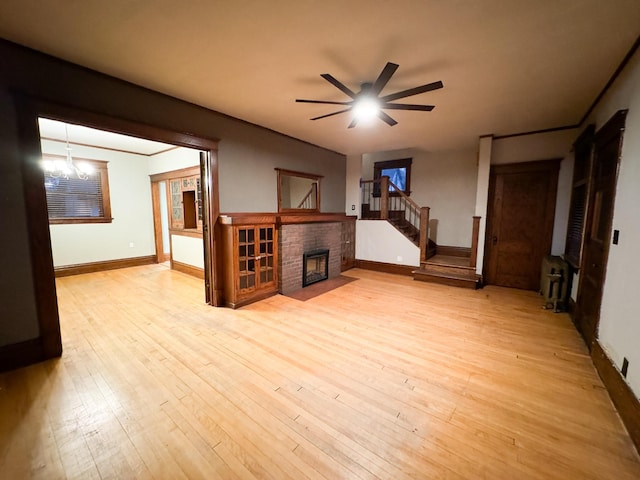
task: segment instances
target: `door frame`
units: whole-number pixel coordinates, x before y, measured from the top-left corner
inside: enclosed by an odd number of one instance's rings
[[[598,331],[603,292],[611,243],[611,236],[613,225],[613,218],[615,211],[615,200],[621,160],[626,118],[628,110],[624,109],[616,112],[593,136],[593,140],[587,192],[586,213],[582,234],[581,249],[580,273],[573,321],[590,351],[598,337]],[[619,135],[611,202],[611,209],[609,215],[602,255],[602,276],[597,294],[597,311],[592,327],[592,331],[586,331],[586,325],[582,320],[584,284],[582,275],[591,259],[586,244],[594,225],[594,213],[596,172],[598,163],[598,146]]]
[[[205,267],[205,297],[208,304],[215,306],[222,306],[221,249],[213,235],[219,213],[218,164],[217,160],[218,140],[196,136],[167,129],[92,112],[75,107],[48,102],[15,92],[13,97],[18,121],[18,137],[20,148],[22,182],[26,211],[30,213],[26,216],[34,287],[40,337],[36,347],[39,351],[37,355],[42,359],[57,357],[62,354],[62,346],[53,261],[46,198],[40,161],[41,157],[40,136],[37,118],[44,117],[71,123],[75,123],[94,128],[200,150],[205,152],[203,170],[207,176],[202,178],[203,192],[203,202],[206,206],[203,222],[203,236],[206,262]]]
[[[169,244],[169,254],[164,252],[164,244],[162,226],[161,196],[160,189],[160,183],[166,183],[166,180],[161,180],[153,181],[152,179],[151,184],[152,206],[153,210],[154,232],[154,240],[156,251],[156,263],[162,263],[169,260],[171,257],[171,252],[170,241]],[[165,198],[166,196],[166,190],[165,192]]]
[[[485,242],[483,262],[483,277],[486,284],[492,284],[493,280],[489,274],[490,263],[495,253],[493,246],[493,229],[495,221],[496,187],[496,179],[497,175],[544,172],[550,174],[550,181],[547,193],[549,201],[546,206],[545,219],[545,243],[543,250],[550,252],[553,240],[553,233],[557,195],[558,174],[562,158],[506,164],[495,164],[490,166],[487,211],[487,222],[485,232]]]

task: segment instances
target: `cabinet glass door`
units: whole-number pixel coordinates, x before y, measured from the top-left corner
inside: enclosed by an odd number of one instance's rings
[[[256,288],[256,271],[255,264],[256,260],[255,243],[255,229],[252,227],[248,228],[238,228],[238,256],[239,268],[238,277],[240,290],[250,290]]]
[[[261,285],[263,285],[274,281],[275,277],[274,272],[274,226],[269,226],[267,227],[258,227],[259,237],[259,268],[260,276],[259,280]]]

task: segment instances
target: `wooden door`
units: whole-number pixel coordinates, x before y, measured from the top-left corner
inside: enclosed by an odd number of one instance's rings
[[[583,256],[581,264],[575,322],[589,348],[596,337],[599,319],[603,285],[609,251],[615,192],[626,111],[620,111],[596,134],[594,160],[592,172],[592,185],[589,196],[583,248]]]
[[[541,264],[544,256],[550,254],[552,238],[559,164],[559,160],[545,161],[493,166],[491,170],[489,194],[489,204],[487,232],[485,242],[485,283],[503,286],[532,290],[539,290]]]

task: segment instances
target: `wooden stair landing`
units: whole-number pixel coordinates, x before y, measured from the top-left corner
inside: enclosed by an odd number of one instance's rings
[[[437,283],[465,288],[478,289],[481,284],[480,276],[475,273],[475,268],[469,266],[469,257],[442,255],[436,255],[421,263],[421,267],[413,272],[414,280]]]

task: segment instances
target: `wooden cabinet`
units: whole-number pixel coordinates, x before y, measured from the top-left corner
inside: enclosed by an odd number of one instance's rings
[[[220,221],[222,232],[223,252],[224,288],[225,304],[230,307],[236,308],[277,293],[278,248],[277,233],[274,216],[264,215],[235,217],[231,216],[221,216]]]
[[[180,230],[184,229],[202,231],[202,201],[199,174],[177,178],[169,179],[169,193],[171,220],[171,228]]]
[[[356,224],[355,218],[342,222],[341,241],[341,271],[343,271],[355,267],[355,238]]]

